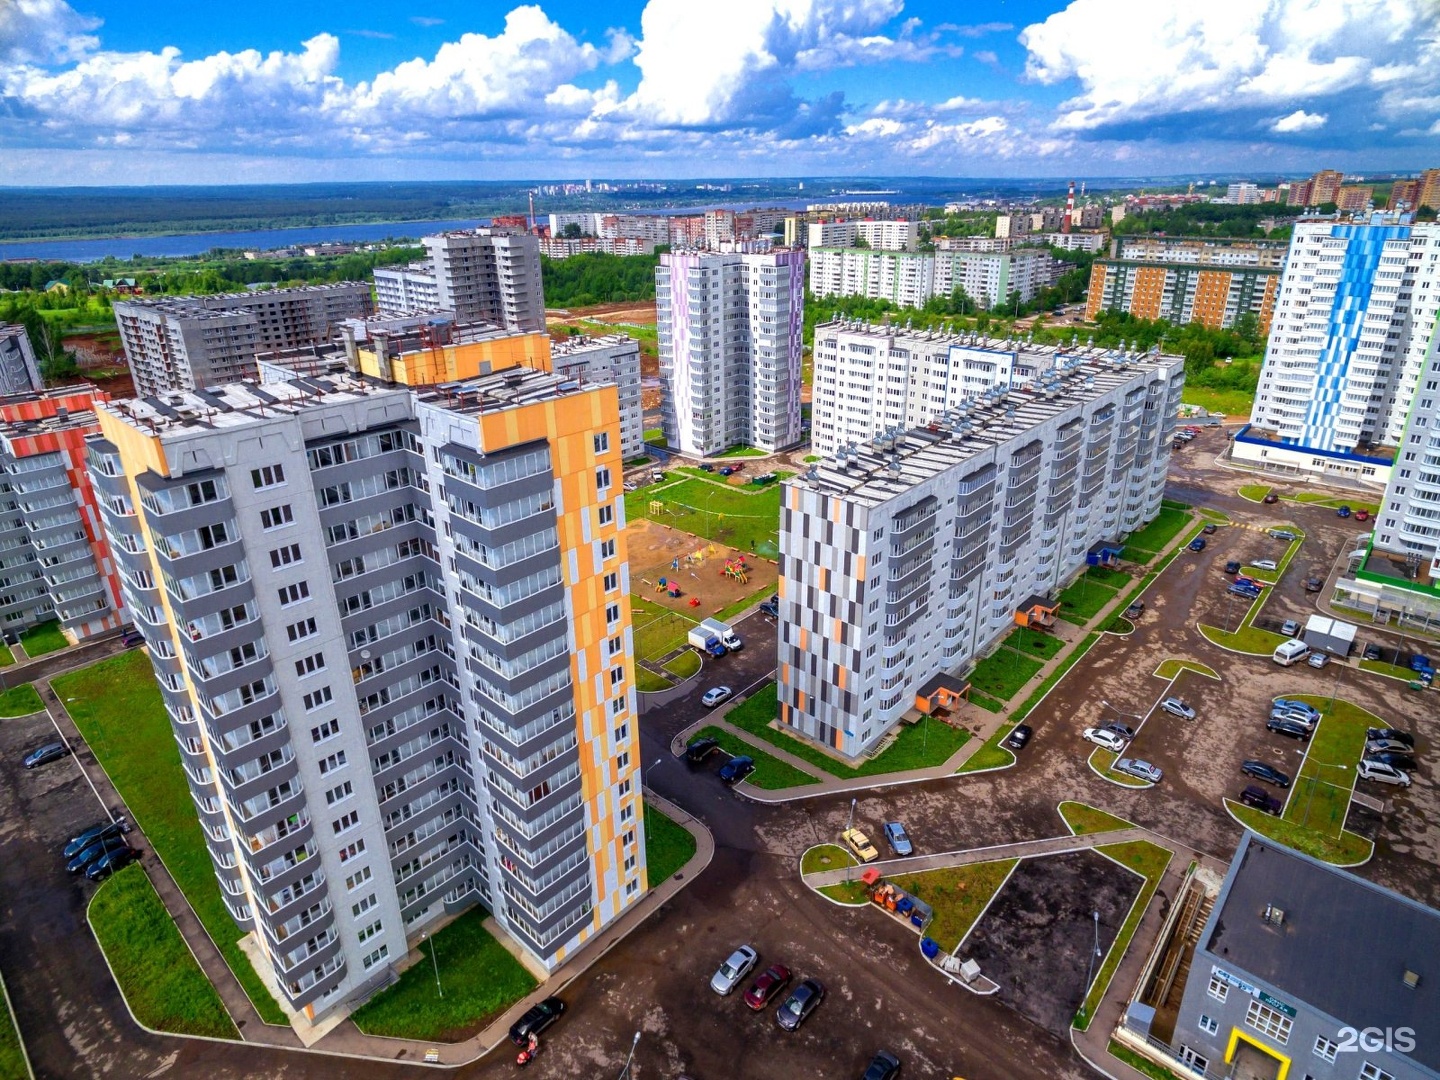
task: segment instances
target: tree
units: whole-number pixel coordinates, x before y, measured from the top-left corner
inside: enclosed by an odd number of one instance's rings
[[[582,228],[578,223],[570,222],[563,226],[561,233],[561,237],[567,239],[576,239],[584,235]]]

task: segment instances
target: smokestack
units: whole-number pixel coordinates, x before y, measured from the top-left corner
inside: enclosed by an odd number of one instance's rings
[[[528,231],[533,233],[535,229],[535,219],[534,206],[533,191],[528,193],[529,203]]]
[[[1072,179],[1069,183],[1068,190],[1065,215],[1062,220],[1061,227],[1062,234],[1068,234],[1071,230],[1071,224],[1075,201],[1075,183]]]

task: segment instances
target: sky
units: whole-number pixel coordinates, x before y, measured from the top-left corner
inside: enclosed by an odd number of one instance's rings
[[[1302,175],[1327,166],[1358,173],[1440,166],[1440,0],[705,0],[556,0],[527,4],[449,0],[238,0],[0,0],[0,185],[214,183],[413,179],[531,179],[903,175],[984,177]]]

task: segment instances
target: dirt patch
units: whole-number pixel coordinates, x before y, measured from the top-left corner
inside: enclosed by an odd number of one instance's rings
[[[762,590],[774,591],[779,571],[775,563],[721,544],[717,544],[670,527],[642,519],[627,525],[632,592],[663,607],[697,618],[703,618]],[[744,556],[746,581],[723,573],[728,562]],[[673,597],[656,586],[661,578],[680,582],[681,596]]]
[[[556,323],[566,323],[584,319],[655,324],[657,320],[657,306],[655,301],[631,301],[598,304],[586,307],[552,308],[546,311],[547,320]]]
[[[1110,947],[1143,883],[1139,877],[1090,850],[1024,861],[1014,871],[958,953],[978,961],[984,974],[1001,985],[1000,999],[1053,1034],[1064,1035],[1084,997],[1089,974],[1100,967],[1102,957],[1093,957],[1096,939],[1094,912],[1099,912],[1098,939],[1102,956]]]

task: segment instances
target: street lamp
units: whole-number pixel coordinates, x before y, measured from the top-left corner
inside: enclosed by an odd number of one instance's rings
[[[643,764],[638,771],[639,773],[639,785],[643,793],[644,785],[644,768]],[[663,763],[664,758],[660,756],[649,768],[654,769]]]
[[[858,800],[852,797],[847,824],[846,832],[848,833],[853,827],[853,819],[856,806]],[[847,885],[851,880],[851,870],[854,864],[854,859],[847,859],[846,868],[846,879]]]
[[[1098,909],[1093,913],[1094,929],[1094,946],[1089,965],[1085,987],[1084,995],[1088,996],[1089,990],[1093,976],[1095,960],[1101,955],[1098,938]],[[1083,1007],[1084,996],[1082,996],[1082,1005]]]
[[[641,1033],[637,1030],[634,1034],[628,1056],[625,1064],[621,1071],[617,1080],[625,1080],[630,1076],[634,1053],[639,1041],[641,1037]]]
[[[430,949],[436,982],[438,996],[443,998],[443,990],[439,975],[435,941],[428,938],[428,932],[422,932],[422,943],[428,940],[431,947]]]

